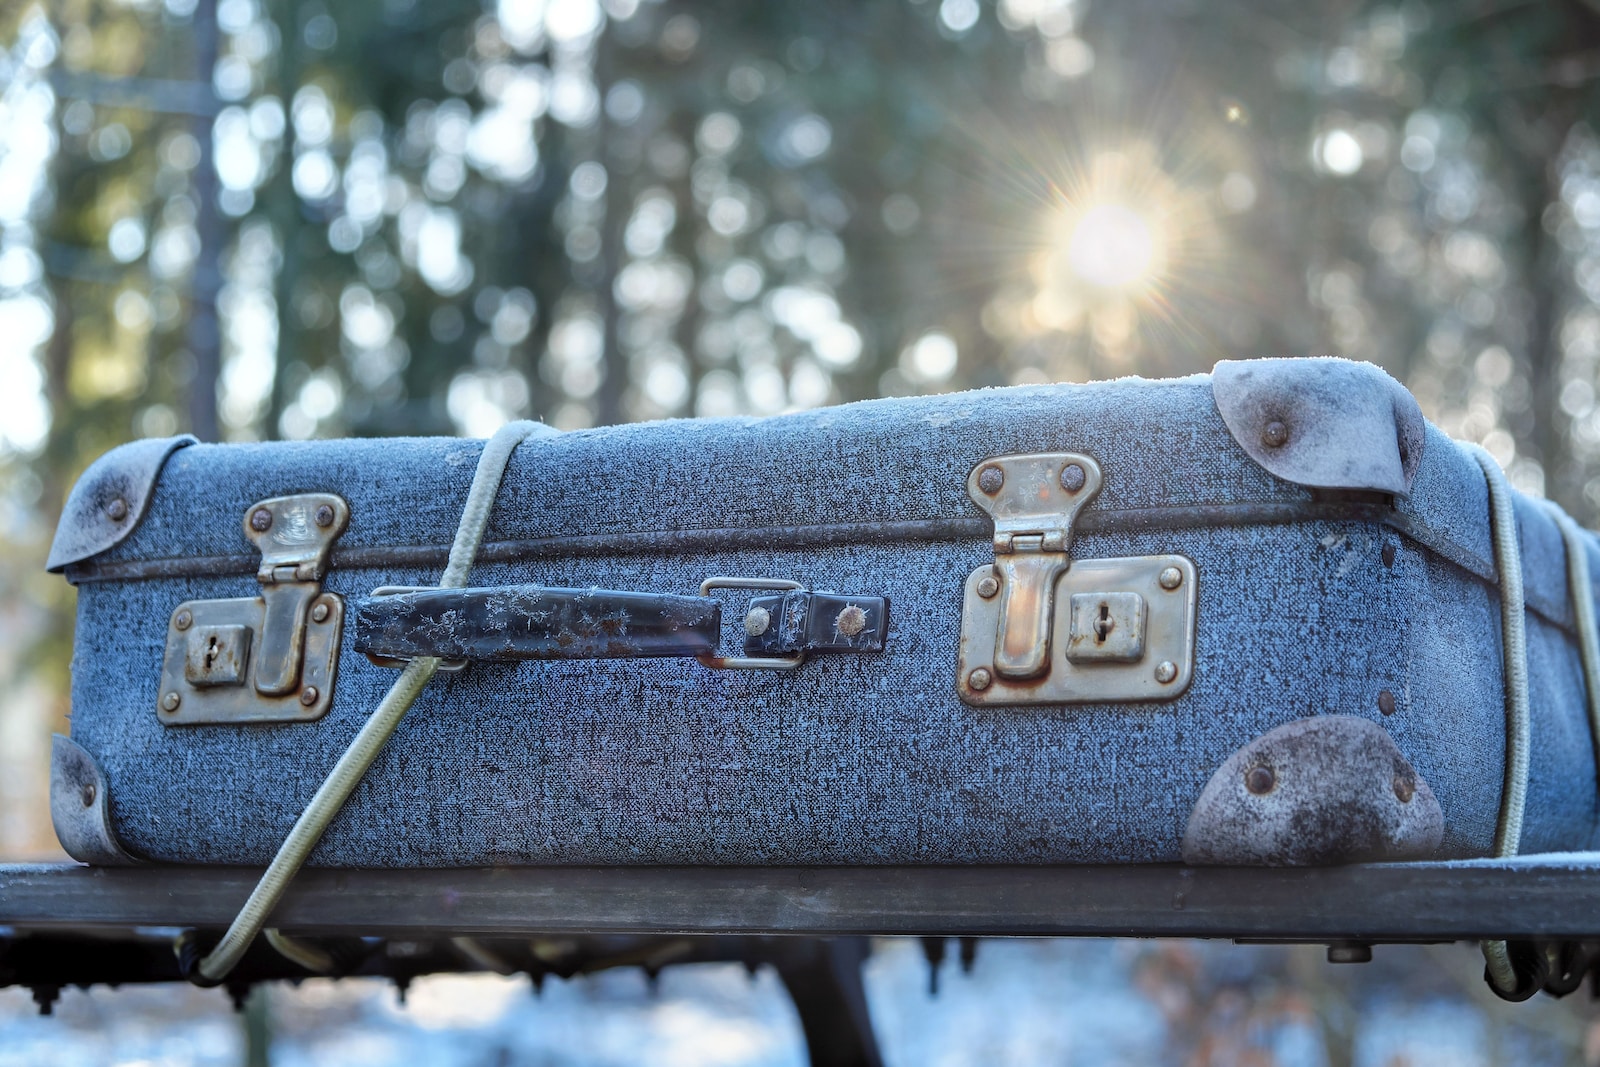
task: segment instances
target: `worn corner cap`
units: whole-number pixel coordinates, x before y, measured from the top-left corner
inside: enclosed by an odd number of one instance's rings
[[[198,441],[192,434],[172,437],[143,439],[116,447],[92,463],[75,483],[67,499],[47,558],[47,571],[59,574],[65,567],[108,550],[128,536],[141,520],[163,465],[174,451]]]
[[[50,807],[53,826],[63,849],[75,860],[97,866],[132,866],[140,862],[120,845],[111,826],[107,780],[89,752],[68,737],[54,733],[52,740]]]
[[[1211,373],[1214,401],[1232,436],[1254,461],[1278,478],[1312,488],[1368,490],[1408,496],[1424,450],[1425,420],[1415,399],[1400,383],[1374,364],[1329,357],[1310,358],[1269,358],[1218,362]]]
[[[1222,763],[1203,790],[1190,815],[1182,844],[1182,859],[1193,865],[1310,866],[1370,861],[1426,859],[1434,854],[1443,839],[1443,808],[1424,779],[1409,764],[1385,730],[1370,720],[1350,715],[1327,715],[1285,723],[1246,744]]]

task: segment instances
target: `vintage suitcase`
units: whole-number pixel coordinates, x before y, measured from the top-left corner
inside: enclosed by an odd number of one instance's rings
[[[265,864],[410,656],[455,660],[428,683],[317,846],[311,863],[352,868],[512,864],[1303,863],[1591,848],[1599,820],[1593,718],[1595,540],[1549,506],[1508,490],[1497,468],[1426,423],[1410,394],[1372,365],[1323,359],[1222,362],[1211,376],[1014,388],[868,402],[765,419],[683,420],[529,436],[509,457],[465,591],[406,592],[438,584],[484,444],[450,438],[209,445],[182,438],[133,442],[97,461],[73,489],[49,561],[79,588],[70,737],[57,742],[52,809],[67,850],[90,862]]]

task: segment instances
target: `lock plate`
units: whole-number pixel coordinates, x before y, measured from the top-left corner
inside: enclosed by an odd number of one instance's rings
[[[963,701],[973,706],[1108,703],[1172,700],[1183,693],[1192,681],[1197,600],[1197,573],[1194,563],[1181,555],[1074,560],[1054,583],[1052,639],[1047,649],[1047,668],[1041,675],[1021,680],[1003,675],[993,666],[1002,606],[992,564],[974,570],[965,583],[958,665],[958,692]]]
[[[252,598],[188,601],[175,608],[170,617],[156,715],[168,726],[256,722],[306,722],[321,718],[331,708],[344,611],[343,598],[320,589],[332,546],[348,525],[350,511],[345,501],[333,494],[301,494],[260,501],[244,513],[243,533],[263,554],[257,574],[262,594]]]
[[[298,686],[286,695],[267,696],[255,685],[259,642],[250,638],[263,632],[267,605],[262,597],[190,601],[177,606],[169,620],[168,638],[157,707],[159,720],[168,725],[262,722],[309,722],[323,717],[331,707],[344,610],[342,597],[323,593],[315,599],[305,625],[303,655]],[[210,635],[244,630],[242,642],[243,661],[236,684],[204,677],[191,680],[191,664],[203,672]],[[314,689],[315,694],[310,703],[302,703],[302,696]],[[179,698],[174,708],[167,708],[172,694]],[[187,612],[188,627],[179,627]],[[318,608],[327,607],[325,616]]]

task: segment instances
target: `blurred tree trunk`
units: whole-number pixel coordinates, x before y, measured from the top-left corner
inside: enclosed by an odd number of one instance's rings
[[[277,338],[273,377],[263,435],[273,440],[280,436],[280,421],[286,402],[286,369],[289,361],[297,356],[297,311],[294,305],[295,284],[301,273],[301,207],[292,183],[296,138],[291,106],[300,81],[300,40],[296,0],[274,0],[269,9],[280,41],[277,57],[276,90],[286,113],[276,167],[267,192],[268,208],[279,243],[280,261],[273,288],[277,326]]]
[[[192,131],[199,145],[199,159],[193,177],[199,250],[193,270],[187,343],[194,361],[195,373],[190,385],[189,408],[190,430],[203,441],[219,441],[218,398],[221,338],[216,305],[221,285],[221,260],[226,231],[218,209],[219,184],[213,137],[215,106],[193,120]],[[215,0],[198,0],[193,17],[196,88],[214,103],[213,76],[218,56],[218,32]]]
[[[610,147],[612,133],[603,102],[614,80],[616,43],[612,32],[602,31],[597,42],[594,75],[597,93],[602,103],[597,121],[594,157],[605,169],[604,215],[601,225],[600,271],[597,280],[597,304],[602,320],[603,352],[602,358],[603,374],[596,396],[596,425],[610,425],[625,420],[623,401],[629,378],[628,360],[620,341],[620,310],[616,295],[616,280],[623,261],[623,236],[631,206],[628,183],[617,167]]]

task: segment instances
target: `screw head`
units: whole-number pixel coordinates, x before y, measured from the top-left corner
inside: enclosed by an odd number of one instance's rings
[[[174,621],[175,626],[179,631],[186,630],[192,625],[193,619],[192,614],[187,608],[178,613]]]
[[[1171,661],[1161,661],[1154,670],[1154,677],[1159,683],[1166,684],[1170,683],[1177,677],[1177,666]]]
[[[252,512],[249,522],[251,528],[257,532],[264,532],[270,528],[273,522],[272,512],[264,507],[259,507]]]
[[[835,622],[835,628],[841,634],[847,637],[853,637],[861,633],[865,628],[867,618],[865,610],[856,605],[848,605],[839,612]]]
[[[299,701],[303,706],[310,707],[316,703],[320,694],[318,689],[313,686],[306,686],[301,691],[299,695]]]
[[[967,681],[970,688],[975,691],[983,691],[990,687],[993,681],[992,672],[988,668],[979,667],[969,673]]]
[[[754,607],[749,610],[744,620],[744,627],[747,635],[754,637],[763,634],[769,629],[771,622],[771,615],[767,609],[760,607]]]
[[[1267,447],[1276,449],[1287,443],[1289,439],[1289,430],[1285,423],[1280,420],[1275,419],[1268,422],[1263,429],[1261,436],[1262,443]]]
[[[1276,785],[1275,774],[1271,768],[1263,765],[1257,765],[1246,772],[1245,779],[1246,788],[1252,795],[1263,795],[1272,791]]]
[[[125,499],[119,496],[110,501],[105,508],[107,516],[114,522],[121,522],[127,517],[129,510]]]
[[[1409,803],[1413,798],[1415,791],[1415,782],[1413,778],[1397,773],[1392,780],[1392,787],[1395,795],[1401,803]]]
[[[312,607],[311,616],[313,622],[320,623],[326,622],[331,613],[329,606],[325,603],[319,602]]]
[[[987,599],[992,598],[997,595],[999,588],[998,580],[991,574],[980,579],[976,587],[976,591],[980,597]]]
[[[89,807],[93,805],[97,795],[97,790],[95,784],[91,782],[83,784],[80,794],[80,798],[84,807]]]
[[[1000,467],[993,465],[988,465],[981,470],[978,477],[978,487],[986,494],[993,495],[999,492],[1004,484],[1004,473]]]
[[[1176,566],[1164,568],[1160,573],[1158,579],[1160,586],[1167,590],[1175,590],[1181,585],[1183,578],[1182,570]]]
[[[323,504],[318,507],[314,514],[314,521],[320,527],[328,527],[334,522],[334,510],[329,504]]]
[[[182,698],[177,692],[168,692],[163,696],[161,704],[162,708],[169,713],[174,712],[179,708]]]
[[[1377,699],[1377,705],[1381,713],[1386,716],[1394,714],[1396,710],[1396,700],[1393,693],[1389,689],[1384,689],[1379,692]]]
[[[1082,466],[1074,462],[1065,466],[1060,475],[1060,483],[1065,490],[1071,493],[1075,493],[1081,490],[1086,482],[1086,474]]]

